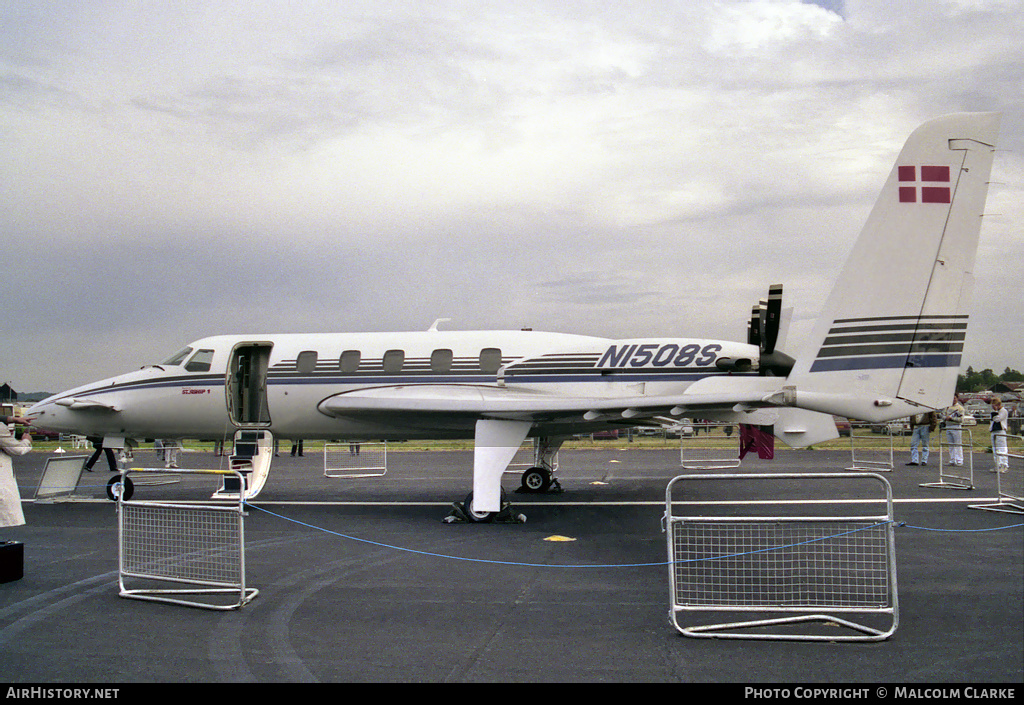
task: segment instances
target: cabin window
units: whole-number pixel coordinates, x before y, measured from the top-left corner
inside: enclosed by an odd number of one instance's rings
[[[496,373],[502,365],[502,354],[500,349],[494,348],[486,348],[481,351],[479,359],[481,371],[487,373]]]
[[[187,347],[178,352],[170,358],[161,363],[162,365],[173,366],[179,365],[193,352],[193,348]]]
[[[303,351],[298,355],[296,363],[297,371],[301,374],[310,374],[314,372],[316,368],[318,357],[318,353],[315,351]]]
[[[396,373],[401,371],[404,364],[405,354],[404,350],[387,350],[383,357],[383,367],[385,372],[390,373]]]
[[[430,364],[431,371],[437,373],[446,373],[451,371],[453,359],[453,351],[449,349],[440,349],[434,350],[431,355]]]
[[[340,368],[342,373],[351,374],[355,373],[358,369],[361,361],[361,352],[358,350],[345,350],[340,357]]]
[[[215,351],[211,349],[201,349],[191,358],[185,366],[185,370],[189,372],[210,372],[212,360]]]

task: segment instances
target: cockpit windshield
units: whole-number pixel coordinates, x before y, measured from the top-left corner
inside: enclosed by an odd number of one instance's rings
[[[185,365],[185,370],[189,372],[209,372],[215,351],[211,349],[200,349]]]
[[[187,347],[178,352],[168,359],[160,364],[162,365],[169,366],[175,366],[179,365],[193,352],[193,348]]]

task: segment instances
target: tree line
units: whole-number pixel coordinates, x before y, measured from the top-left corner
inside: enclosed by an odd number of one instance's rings
[[[991,390],[998,382],[1024,382],[1024,374],[1007,366],[1002,374],[997,375],[990,368],[978,372],[969,366],[964,374],[958,375],[956,389],[958,393],[963,392],[970,393]]]

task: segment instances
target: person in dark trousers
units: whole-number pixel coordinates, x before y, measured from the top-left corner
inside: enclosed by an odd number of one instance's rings
[[[113,472],[117,472],[117,461],[112,448],[103,448],[102,441],[94,442],[95,451],[86,462],[84,466],[84,471],[93,472],[93,467],[96,463],[101,453],[105,454],[109,469]]]

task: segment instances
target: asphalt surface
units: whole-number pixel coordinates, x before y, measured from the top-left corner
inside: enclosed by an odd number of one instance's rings
[[[496,524],[445,523],[454,502],[463,500],[471,484],[471,452],[390,452],[384,478],[325,479],[322,454],[276,457],[269,481],[245,518],[247,583],[260,594],[241,609],[220,612],[119,598],[116,504],[104,499],[108,470],[83,474],[75,501],[32,502],[47,455],[36,451],[14,461],[27,519],[25,526],[0,530],[0,539],[24,542],[24,578],[0,585],[0,684],[41,684],[428,682],[432,683],[673,682],[740,684],[1015,684],[1017,698],[1024,675],[1024,533],[1022,516],[968,508],[996,498],[996,476],[987,472],[991,456],[976,453],[975,490],[965,491],[920,487],[937,479],[937,467],[899,467],[884,476],[892,484],[895,504],[897,573],[900,620],[896,632],[884,642],[860,643],[695,639],[682,636],[670,622],[666,533],[662,532],[666,487],[680,471],[678,450],[636,450],[619,441],[606,449],[561,452],[561,494],[527,495],[512,493],[519,480],[506,476],[507,495],[526,523]],[[672,489],[677,513],[729,511],[781,512],[760,482],[685,481]],[[779,451],[771,462],[747,458],[741,468],[713,473],[843,472],[851,459],[846,451]],[[207,499],[220,480],[190,477],[168,485],[136,486],[134,500]],[[217,467],[223,460],[209,453],[188,453],[181,459],[184,467]],[[841,481],[814,495],[828,500],[848,497]],[[138,450],[133,466],[153,465],[153,453]]]

